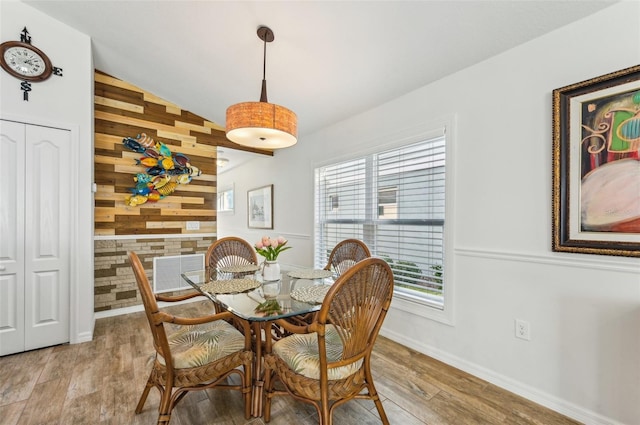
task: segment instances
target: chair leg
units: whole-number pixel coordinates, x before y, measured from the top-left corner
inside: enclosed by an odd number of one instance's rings
[[[242,392],[245,409],[245,419],[251,419],[252,395],[253,390],[252,385],[252,362],[251,360],[244,365],[244,373],[242,378],[243,384]]]
[[[148,380],[135,410],[135,413],[138,414],[142,412],[145,403],[150,390],[154,385],[152,382],[151,375],[152,377],[153,373],[152,371],[151,374]]]
[[[172,394],[171,387],[165,386],[164,390],[162,393],[159,408],[159,414],[157,424],[160,425],[168,425],[170,421],[171,417],[171,413],[173,406],[171,399]]]
[[[324,397],[321,401],[320,412],[320,423],[323,425],[332,425],[332,410],[329,405],[329,401]]]
[[[271,404],[272,393],[273,381],[273,376],[274,372],[270,369],[266,368],[264,375],[263,400],[263,418],[266,423],[270,422]]]
[[[389,421],[384,410],[382,403],[377,395],[375,396],[374,402],[382,422],[385,425],[389,425]]]
[[[169,414],[166,415],[160,414],[158,418],[158,420],[157,425],[168,425],[172,416]]]
[[[373,382],[373,378],[370,369],[367,364],[365,371],[365,379],[367,380],[367,384],[369,395],[374,402],[375,405],[381,419],[381,422],[385,425],[389,425],[389,421],[379,396]]]

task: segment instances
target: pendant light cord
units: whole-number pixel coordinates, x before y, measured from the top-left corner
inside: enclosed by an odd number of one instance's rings
[[[267,97],[266,78],[266,52],[267,40],[265,35],[263,42],[264,40],[263,61],[263,75],[261,93],[260,102],[263,102],[268,103]]]

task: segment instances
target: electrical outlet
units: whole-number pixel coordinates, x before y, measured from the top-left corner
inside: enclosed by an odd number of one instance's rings
[[[198,221],[187,221],[186,224],[186,230],[199,230],[200,228],[200,222]]]
[[[529,341],[531,339],[530,330],[530,323],[527,321],[519,319],[515,319],[515,337]]]

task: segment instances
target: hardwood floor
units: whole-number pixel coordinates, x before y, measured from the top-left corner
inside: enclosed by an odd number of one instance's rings
[[[159,392],[153,388],[142,413],[136,416],[134,409],[148,376],[150,355],[153,351],[150,333],[144,312],[96,320],[94,341],[80,344],[56,346],[0,358],[0,425],[80,424],[103,425],[156,424]],[[578,423],[477,378],[381,337],[375,346],[372,366],[375,382],[391,424],[420,425],[508,424],[513,425],[574,425]],[[265,422],[260,418],[244,420],[240,393],[220,390],[208,390],[189,394],[174,409],[171,425],[209,424],[248,425],[261,425]],[[317,425],[317,415],[313,407],[284,396],[273,401],[271,425]],[[380,421],[373,403],[368,401],[352,401],[336,409],[334,420],[335,425],[378,425]],[[207,300],[170,308],[185,315],[196,315],[211,308]]]

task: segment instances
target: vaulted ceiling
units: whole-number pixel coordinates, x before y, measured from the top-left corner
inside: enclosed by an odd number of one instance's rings
[[[286,106],[297,113],[301,137],[381,104],[609,6],[614,1],[525,1],[521,0],[479,1],[109,1],[84,0],[63,1],[23,0],[28,4],[92,37],[96,69],[125,80],[218,124],[224,125],[226,108],[233,103],[259,100],[263,68],[263,44],[255,32],[260,25],[269,26],[275,34],[275,41],[267,45],[266,74],[269,102]]]

